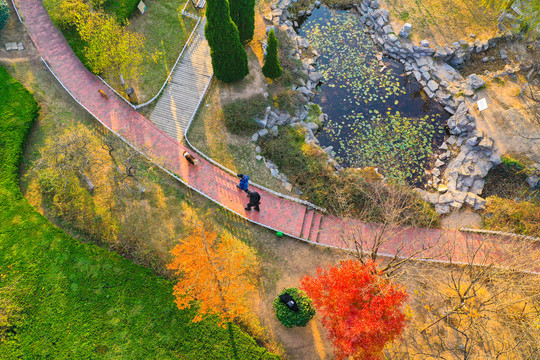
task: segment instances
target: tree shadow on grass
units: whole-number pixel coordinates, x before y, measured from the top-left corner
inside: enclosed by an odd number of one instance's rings
[[[234,337],[234,333],[231,322],[227,322],[229,323],[227,324],[230,340],[231,345],[233,353],[233,359],[238,360],[240,359],[238,355],[238,351],[236,345]]]

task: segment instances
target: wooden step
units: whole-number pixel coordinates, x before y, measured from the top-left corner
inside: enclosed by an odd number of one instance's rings
[[[183,133],[185,130],[186,126],[183,124],[165,123],[167,122],[160,121],[160,119],[155,119],[153,120],[152,120],[157,127],[162,130],[168,133],[172,132],[177,133]]]
[[[173,78],[181,77],[188,78],[201,79],[210,77],[210,73],[213,68],[211,64],[198,65],[190,63],[188,64],[182,64],[180,70],[173,74]]]
[[[158,105],[154,111],[159,110],[163,111],[165,113],[169,112],[172,116],[173,113],[178,117],[183,114],[189,115],[187,114],[192,111],[196,108],[197,102],[190,100],[174,98],[172,99],[166,99]]]
[[[181,124],[164,123],[157,120],[154,123],[157,127],[164,131],[168,133],[178,133],[179,131],[183,133],[184,129],[185,131],[185,126],[179,125]]]
[[[173,75],[171,79],[172,84],[173,82],[180,80],[184,80],[188,81],[192,84],[205,83],[205,85],[210,77],[209,75],[198,73],[196,75],[193,69],[190,69],[188,72],[187,69],[183,69],[184,71],[178,72]]]
[[[308,239],[315,242],[318,242],[319,232],[322,220],[322,214],[318,212],[316,212],[313,219],[313,223],[311,229]]]
[[[310,209],[306,213],[304,217],[303,225],[301,235],[302,238],[307,239],[309,238],[310,230],[312,226],[312,222],[314,215],[315,211]]]
[[[183,121],[183,119],[189,119],[191,116],[195,108],[195,105],[185,105],[175,104],[176,106],[171,107],[170,103],[165,102],[157,106],[153,110],[150,117],[162,117],[166,119],[171,122]]]
[[[202,94],[197,96],[195,95],[188,96],[187,94],[182,95],[182,94],[177,92],[170,94],[165,94],[160,98],[156,107],[164,110],[171,111],[175,108],[177,112],[182,109],[190,110],[194,107],[196,107]]]
[[[181,62],[185,62],[188,60],[190,60],[202,62],[211,63],[211,57],[209,52],[204,49],[197,49],[197,51],[195,51],[188,53],[184,56],[182,57]]]
[[[206,76],[207,75],[202,75],[195,69],[189,64],[181,64],[174,73],[172,77],[174,77],[173,78],[178,76],[185,77],[189,77],[198,78],[202,76]]]
[[[196,85],[194,81],[188,88],[187,82],[190,80],[184,79],[176,79],[169,85],[169,89],[164,95],[170,94],[175,95],[172,97],[191,98],[196,98],[198,103],[199,98],[204,94],[204,90],[206,87],[207,81],[204,82],[204,84],[200,83]]]

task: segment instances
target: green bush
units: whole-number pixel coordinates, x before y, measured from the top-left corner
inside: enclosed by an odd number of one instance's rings
[[[300,99],[302,95],[296,91],[289,88],[278,93],[274,95],[273,99],[275,104],[274,105],[283,111],[286,111],[292,114],[294,113],[296,108],[302,103]]]
[[[509,156],[502,156],[501,159],[502,163],[508,167],[514,167],[518,170],[520,170],[524,169],[525,166],[518,160],[515,159]]]
[[[279,295],[286,293],[289,293],[298,305],[299,311],[297,312],[290,309],[282,302],[280,300],[279,296],[274,300],[273,305],[278,319],[285,327],[291,328],[295,326],[299,327],[303,327],[315,316],[315,310],[312,306],[312,300],[302,291],[296,288],[289,288],[283,290]]]
[[[492,196],[487,199],[486,208],[483,215],[484,228],[494,230],[516,233],[529,236],[540,237],[540,206],[533,203],[524,201],[520,202],[510,199],[504,199],[496,196]]]
[[[251,134],[260,129],[255,120],[255,117],[259,114],[263,113],[269,104],[263,95],[257,95],[250,98],[237,100],[224,106],[223,109],[225,123],[229,132],[239,135],[246,135]]]
[[[0,32],[5,26],[9,18],[9,8],[7,4],[6,0],[0,0]]]
[[[129,18],[134,12],[137,8],[137,6],[140,0],[107,0],[104,5],[104,9],[110,14],[113,14],[118,21],[122,22]]]
[[[392,221],[413,226],[434,227],[439,225],[439,219],[433,208],[420,199],[408,188],[402,185],[390,183],[385,184],[381,183],[379,175],[370,170],[360,171],[353,169],[346,169],[337,174],[333,166],[329,164],[327,154],[318,147],[304,143],[305,130],[300,127],[282,127],[278,137],[265,137],[260,143],[262,155],[274,162],[280,170],[287,174],[292,183],[300,187],[306,196],[312,203],[326,208],[333,213],[346,216],[362,216],[363,220],[381,222],[386,220],[390,209],[385,209],[387,203],[395,205],[396,210],[392,210]],[[395,201],[390,202],[386,201],[389,197]]]

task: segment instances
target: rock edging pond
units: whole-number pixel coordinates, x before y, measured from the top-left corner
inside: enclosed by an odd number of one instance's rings
[[[476,121],[462,97],[457,97],[451,86],[460,81],[466,90],[474,91],[485,84],[482,78],[474,74],[465,79],[451,66],[446,61],[456,65],[456,59],[467,59],[462,54],[463,47],[451,49],[440,48],[432,49],[426,41],[417,46],[406,40],[401,42],[389,23],[389,10],[381,9],[377,0],[364,0],[354,7],[360,14],[360,19],[368,28],[373,41],[383,49],[384,54],[403,63],[407,74],[416,78],[429,98],[436,99],[452,115],[447,121],[448,130],[451,134],[440,147],[433,169],[429,172],[432,177],[427,184],[437,192],[415,189],[423,199],[435,205],[436,211],[440,214],[444,214],[467,205],[476,210],[483,209],[486,201],[480,197],[484,184],[484,178],[492,167],[502,163],[493,141],[482,132],[476,129]],[[298,35],[294,29],[300,19],[288,11],[292,0],[280,0],[264,18],[280,30],[286,32],[294,44],[291,53],[302,62],[303,69],[307,79],[301,85],[292,87],[305,97],[307,105],[297,111],[293,116],[276,110],[268,109],[260,124],[269,127],[271,131],[264,129],[254,135],[253,141],[270,133],[277,134],[277,125],[298,124],[306,128],[306,142],[319,143],[313,131],[318,129],[318,124],[307,124],[303,122],[307,117],[307,107],[312,104],[315,89],[322,76],[314,67],[320,55],[310,47],[308,40]],[[473,51],[485,51],[491,42],[477,40],[478,46],[474,43]],[[297,12],[300,17],[310,14],[321,2],[315,1],[308,9]],[[331,148],[324,148],[331,158],[333,153]],[[337,170],[341,169],[338,163],[331,159]],[[326,114],[321,114],[323,121]]]

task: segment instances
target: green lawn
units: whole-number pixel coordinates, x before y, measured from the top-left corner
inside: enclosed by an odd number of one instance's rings
[[[84,244],[70,237],[50,223],[23,199],[18,186],[18,165],[21,161],[23,145],[38,111],[38,107],[32,96],[2,68],[0,68],[0,98],[10,100],[0,102],[0,310],[0,359],[22,358],[81,359],[109,358],[138,359],[166,359],[170,358],[193,359],[271,359],[275,357],[256,345],[254,340],[234,326],[231,334],[211,321],[192,324],[193,311],[178,311],[173,301],[171,282],[155,276],[148,270],[94,245]]]
[[[186,0],[160,0],[160,1],[147,1],[147,9],[143,15],[137,9],[130,19],[130,30],[144,35],[146,39],[145,49],[148,54],[161,54],[157,62],[153,61],[151,57],[147,59],[143,65],[140,77],[137,86],[141,95],[141,103],[144,99],[148,100],[154,96],[162,86],[190,35],[196,23],[196,20],[182,15],[181,12]],[[115,86],[121,86],[118,82]]]
[[[128,30],[145,35],[145,47],[146,59],[143,64],[138,78],[131,82],[127,79],[128,85],[134,88],[141,103],[150,100],[161,88],[187,40],[196,24],[196,20],[183,16],[181,10],[185,4],[185,0],[162,0],[158,1],[146,1],[147,9],[143,15],[137,9],[129,19],[130,23]],[[62,27],[56,24],[62,32],[73,50],[86,67],[90,68],[87,63],[84,52],[86,42],[82,41],[75,27]],[[105,4],[104,9],[108,14],[117,18],[122,18],[120,5],[127,1],[110,1]],[[120,93],[125,95],[119,77],[105,73],[100,75]],[[49,12],[52,11],[52,1],[44,1],[44,4]]]

